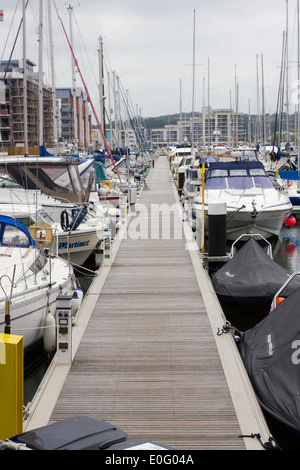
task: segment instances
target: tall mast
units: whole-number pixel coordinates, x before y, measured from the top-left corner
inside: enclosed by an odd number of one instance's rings
[[[99,96],[100,110],[100,114],[99,118],[101,126],[105,135],[105,122],[104,101],[104,82],[103,61],[103,41],[101,37],[100,36],[99,41],[98,57],[99,65]]]
[[[181,144],[183,139],[182,138],[182,81],[180,78],[180,124],[179,139],[179,143]]]
[[[299,102],[300,98],[299,97],[300,75],[300,46],[299,15],[299,0],[297,0],[297,72],[298,84],[297,115],[298,122],[297,139],[297,153],[298,159],[297,163],[298,171],[298,185],[299,187],[300,166],[299,162],[300,156],[300,106]]]
[[[192,154],[194,154],[194,104],[195,98],[194,100],[195,88],[195,11],[194,9],[194,13],[193,32],[193,73],[192,92],[192,137],[191,135]]]
[[[56,87],[55,83],[54,60],[54,49],[53,38],[52,19],[52,15],[51,0],[48,0],[48,13],[49,33],[50,51],[51,73],[51,80],[52,98],[52,102],[53,124],[53,129],[54,133],[53,135],[54,141],[55,146],[58,141],[57,116],[56,103]]]
[[[265,108],[264,89],[264,77],[263,58],[263,54],[261,54],[261,64],[262,82],[262,109],[263,127],[262,142],[265,147],[266,141],[266,133],[265,114]]]
[[[43,132],[43,0],[40,0],[39,5],[39,142],[40,148],[44,144]]]
[[[76,69],[74,57],[72,56],[71,60],[72,68],[72,88],[73,104],[73,108],[74,130],[74,135],[75,145],[77,145],[78,138],[77,117],[77,109],[76,88]],[[73,50],[74,50],[73,43],[73,35],[72,16],[73,8],[70,4],[68,8],[69,12],[69,16],[70,38],[70,43]]]
[[[25,0],[23,0],[22,6],[23,14],[23,70],[23,91],[24,101],[23,105],[24,113],[24,150],[25,156],[28,156],[28,129],[27,106],[27,59],[26,36],[26,13]]]
[[[288,85],[289,77],[288,50],[288,0],[286,0],[286,54],[285,52],[286,58],[286,104],[287,124],[287,141],[289,144],[289,87]]]

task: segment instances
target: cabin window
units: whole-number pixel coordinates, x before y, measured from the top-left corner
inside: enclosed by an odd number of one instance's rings
[[[74,167],[70,166],[70,173],[71,177],[74,187],[75,190],[79,192],[83,189],[82,188],[80,177],[78,173]]]
[[[210,176],[211,178],[218,177],[227,177],[227,170],[221,169],[215,169],[210,172]]]
[[[29,239],[27,235],[21,230],[11,225],[5,225],[3,234],[2,239],[2,244],[4,245],[13,246],[28,247],[29,245]]]
[[[247,177],[247,170],[245,169],[231,169],[230,172],[230,176],[234,177],[238,176],[243,177]]]

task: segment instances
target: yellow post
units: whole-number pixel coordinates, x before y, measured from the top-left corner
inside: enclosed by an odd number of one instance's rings
[[[23,336],[19,336],[7,334],[0,334],[0,439],[4,440],[18,434],[23,432],[23,384],[24,380],[23,349]]]
[[[200,171],[200,172],[202,175],[202,247],[201,245],[202,252],[204,252],[205,238],[205,226],[204,228],[205,223],[205,219],[204,202],[204,195],[205,183],[204,179],[205,171],[205,165],[206,164],[202,163],[202,167]]]

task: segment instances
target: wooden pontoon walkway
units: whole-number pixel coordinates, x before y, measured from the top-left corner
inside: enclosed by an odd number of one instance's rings
[[[191,229],[180,231],[185,224],[175,187],[171,177],[167,158],[162,156],[156,162],[147,181],[149,190],[145,189],[121,239],[114,241],[114,259],[111,268],[102,267],[89,290],[73,333],[74,359],[71,366],[56,365],[54,361],[36,398],[37,403],[25,424],[26,430],[70,417],[83,415],[110,422],[133,436],[172,446],[176,449],[262,449],[257,439],[239,437],[259,433],[266,442],[270,435],[230,334],[218,336],[217,331],[225,322],[218,302],[202,264],[198,251],[188,250],[185,235]],[[169,236],[166,222],[169,216],[165,213],[158,226],[154,222],[157,207],[163,203],[174,209]]]

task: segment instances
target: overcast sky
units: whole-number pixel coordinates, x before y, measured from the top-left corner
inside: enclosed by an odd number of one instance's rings
[[[73,7],[73,26],[74,50],[96,109],[99,109],[97,87],[99,82],[97,50],[99,37],[103,37],[105,66],[108,73],[114,71],[119,76],[123,89],[128,91],[131,103],[140,109],[143,117],[156,116],[180,112],[180,95],[183,113],[192,111],[193,33],[194,11],[195,11],[195,111],[201,111],[201,105],[210,103],[214,108],[228,108],[236,103],[235,82],[238,83],[238,107],[240,111],[255,113],[262,107],[262,76],[261,59],[263,55],[265,112],[276,111],[282,51],[283,34],[286,29],[286,0],[86,0],[70,2],[55,0],[60,16],[69,36],[69,4]],[[72,87],[70,52],[55,10],[53,7],[52,19],[54,34],[56,87]],[[0,23],[1,37],[0,58],[8,59],[20,20],[22,0],[1,0],[0,8],[4,9],[4,21]],[[288,0],[288,13],[289,106],[290,112],[296,111],[293,95],[295,89],[297,50],[297,0]],[[27,16],[27,57],[38,64],[38,38],[37,33],[39,0],[29,0]],[[46,82],[50,75],[47,16],[45,11],[44,69]],[[22,59],[22,34],[16,46],[14,58]],[[77,74],[78,87],[82,85],[80,78]],[[15,9],[16,15],[12,24]]]

